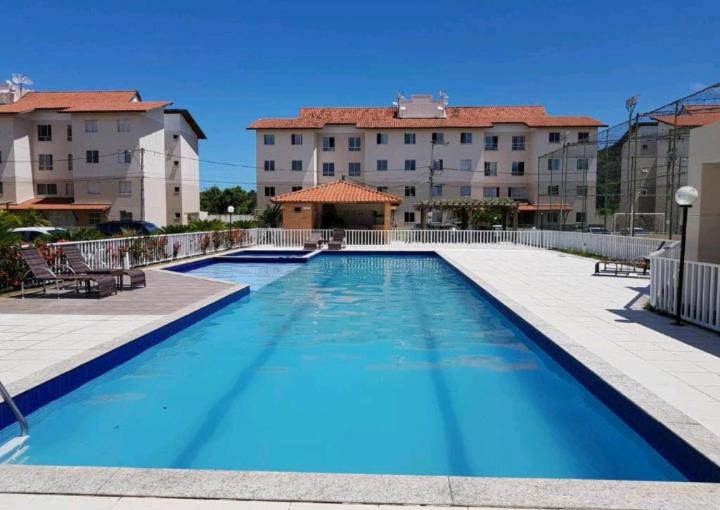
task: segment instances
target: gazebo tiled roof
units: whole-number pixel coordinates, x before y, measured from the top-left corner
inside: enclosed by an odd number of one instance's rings
[[[358,204],[384,204],[399,205],[403,199],[397,196],[378,191],[369,187],[343,180],[338,180],[301,190],[280,195],[272,199],[272,202],[279,204],[286,203],[309,203]]]

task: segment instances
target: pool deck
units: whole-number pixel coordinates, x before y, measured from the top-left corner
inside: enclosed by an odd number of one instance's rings
[[[594,260],[537,249],[488,249],[444,247],[436,251],[456,267],[654,416],[718,463],[720,451],[720,335],[691,326],[673,327],[669,319],[643,309],[650,280],[639,277],[592,277]],[[338,505],[316,503],[350,503],[341,510],[375,509],[386,504],[409,504],[529,508],[677,509],[720,508],[720,486],[710,484],[435,477],[404,477],[134,469],[3,466],[0,470],[0,508],[10,508],[80,508],[277,509],[336,510]],[[237,286],[156,270],[148,270],[148,288],[129,291],[101,300],[69,298],[0,299],[0,376],[15,394],[124,342],[236,291]],[[426,251],[434,247],[418,246],[410,251]],[[19,492],[51,495],[9,494]]]

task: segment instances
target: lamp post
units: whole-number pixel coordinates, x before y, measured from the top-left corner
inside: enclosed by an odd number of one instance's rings
[[[233,214],[235,210],[234,206],[230,205],[227,207],[227,211],[229,215],[229,220],[230,228],[232,228],[232,214]]]
[[[678,272],[677,286],[676,290],[675,325],[682,325],[682,320],[681,316],[684,273],[685,252],[688,210],[696,201],[698,197],[698,191],[691,186],[685,186],[678,189],[675,195],[675,200],[682,211],[682,223],[680,256]]]

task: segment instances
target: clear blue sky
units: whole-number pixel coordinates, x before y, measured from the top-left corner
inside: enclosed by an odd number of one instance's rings
[[[248,1],[56,1],[13,2],[2,11],[0,78],[4,79],[14,72],[27,73],[34,81],[36,90],[139,89],[146,100],[172,99],[177,107],[189,108],[209,137],[201,146],[201,158],[255,164],[254,135],[244,128],[257,117],[294,116],[300,106],[389,105],[396,89],[409,94],[448,91],[451,105],[490,104],[542,104],[553,114],[586,114],[612,124],[624,119],[624,99],[640,92],[639,110],[645,111],[720,80],[720,1],[674,0],[603,2],[554,0],[460,1]],[[253,186],[255,171],[202,164],[203,184]]]

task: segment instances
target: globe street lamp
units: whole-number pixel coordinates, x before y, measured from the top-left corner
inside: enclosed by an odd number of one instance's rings
[[[235,210],[234,206],[230,205],[227,207],[227,211],[229,215],[229,222],[231,229],[232,227],[232,214],[233,214]]]
[[[674,325],[682,325],[681,313],[682,305],[685,255],[688,209],[693,206],[698,197],[698,191],[691,186],[685,186],[678,189],[675,195],[675,201],[682,210],[682,225],[681,238],[680,257],[676,293],[675,320]]]

